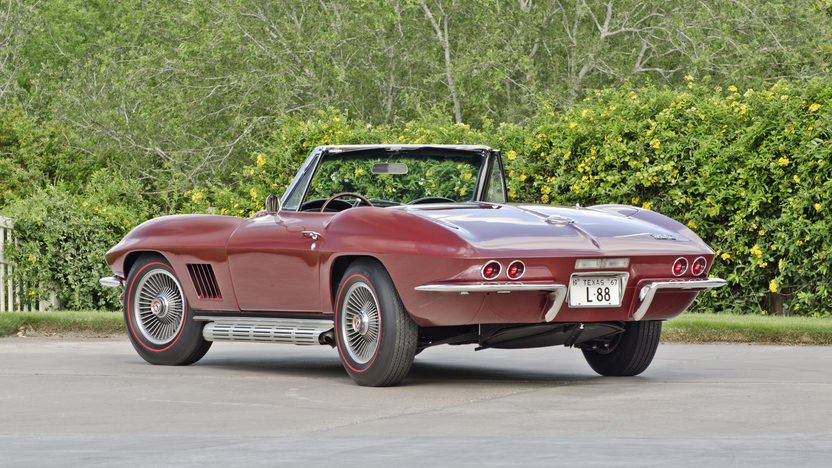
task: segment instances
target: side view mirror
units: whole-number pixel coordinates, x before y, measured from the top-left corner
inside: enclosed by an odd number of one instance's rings
[[[281,202],[279,197],[274,194],[269,194],[266,199],[265,204],[265,208],[268,214],[273,215],[277,213],[281,210]]]
[[[282,218],[280,217],[279,212],[282,208],[280,199],[277,195],[273,194],[269,194],[266,199],[265,204],[265,209],[268,214],[273,216],[276,224],[282,222]]]

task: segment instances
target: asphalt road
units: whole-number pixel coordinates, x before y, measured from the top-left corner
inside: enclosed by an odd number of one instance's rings
[[[727,345],[661,345],[652,366],[641,377],[604,379],[593,374],[578,351],[563,348],[473,351],[472,347],[436,347],[421,354],[403,385],[391,389],[362,388],[351,383],[331,348],[218,342],[200,363],[186,368],[145,365],[126,340],[84,341],[32,338],[0,338],[0,466],[292,466],[567,466],[830,466],[832,462],[832,347],[790,347]]]

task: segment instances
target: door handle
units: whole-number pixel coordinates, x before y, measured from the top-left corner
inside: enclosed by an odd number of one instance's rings
[[[310,238],[314,241],[316,241],[323,236],[319,233],[314,231],[302,231],[302,235],[305,237]]]

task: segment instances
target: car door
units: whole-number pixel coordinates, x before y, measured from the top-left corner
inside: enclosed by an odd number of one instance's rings
[[[317,312],[321,310],[318,243],[325,223],[333,214],[282,212],[278,218],[268,215],[252,219],[235,231],[230,238],[227,247],[228,263],[240,310],[250,312],[283,312],[300,313]]]

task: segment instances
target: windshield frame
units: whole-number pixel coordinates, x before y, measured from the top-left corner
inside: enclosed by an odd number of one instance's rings
[[[369,145],[367,146],[345,146],[317,147],[306,160],[287,188],[282,198],[285,211],[299,211],[305,202],[310,188],[323,161],[327,159],[338,158],[339,154],[347,157],[376,156],[388,154],[392,157],[396,155],[404,155],[415,157],[425,153],[429,155],[446,154],[450,157],[459,157],[475,159],[480,159],[475,162],[479,167],[470,203],[483,201],[488,187],[493,165],[498,164],[499,152],[484,146],[450,145]],[[286,205],[290,200],[298,201],[296,206]],[[501,169],[500,175],[504,182],[504,176]],[[501,183],[505,192],[505,182]],[[308,172],[312,171],[311,177]]]

